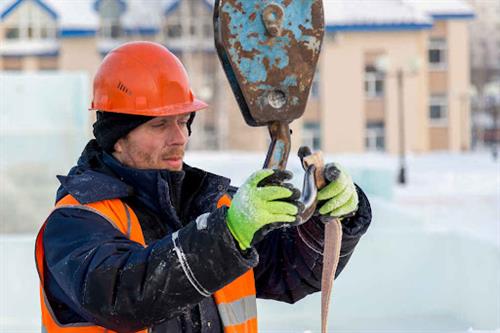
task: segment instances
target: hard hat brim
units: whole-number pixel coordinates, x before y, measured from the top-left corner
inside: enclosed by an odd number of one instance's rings
[[[88,110],[90,111],[101,111],[134,115],[139,115],[155,117],[162,116],[169,116],[180,115],[199,111],[208,108],[208,104],[200,100],[195,98],[193,102],[170,105],[159,108],[137,109],[118,109],[108,110],[105,108],[101,108],[97,105],[95,105]]]

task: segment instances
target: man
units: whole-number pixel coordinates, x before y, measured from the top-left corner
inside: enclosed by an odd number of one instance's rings
[[[344,233],[338,275],[346,264],[359,239],[371,222],[369,202],[344,171],[320,192],[319,199],[325,200],[315,217],[298,226],[302,205],[297,201],[300,192],[287,182],[291,175],[287,171],[257,170],[239,189],[229,186],[229,179],[186,165],[183,158],[195,112],[205,108],[206,104],[194,98],[189,87],[187,75],[180,61],[161,45],[147,42],[132,42],[116,48],[106,56],[95,77],[92,109],[98,110],[94,130],[95,139],[88,143],[77,164],[66,177],[58,176],[61,184],[57,194],[56,209],[50,214],[37,239],[36,256],[41,283],[42,324],[46,332],[242,332],[257,332],[255,296],[292,303],[320,289],[322,263],[323,225],[321,216],[350,216],[343,219]]]

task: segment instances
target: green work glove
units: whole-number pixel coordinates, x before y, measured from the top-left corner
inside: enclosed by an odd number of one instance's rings
[[[300,191],[284,181],[292,178],[292,174],[287,171],[264,169],[256,172],[248,178],[235,194],[230,207],[227,212],[226,218],[228,227],[230,231],[242,250],[246,250],[259,241],[270,231],[283,226],[297,224],[302,220],[298,215],[303,210],[303,206],[298,200],[300,196]]]
[[[331,163],[325,166],[324,176],[328,184],[318,192],[317,198],[320,203],[318,204],[319,210],[319,214],[323,217],[334,217],[340,219],[354,215],[358,207],[358,195],[354,184],[348,173],[339,164]]]

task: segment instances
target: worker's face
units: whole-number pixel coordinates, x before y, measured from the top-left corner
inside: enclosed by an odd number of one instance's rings
[[[177,171],[182,170],[183,159],[186,145],[188,141],[188,133],[187,124],[190,114],[184,115],[156,117],[132,130],[128,135],[120,139],[115,143],[113,155],[126,166],[139,169],[165,169],[173,171]]]

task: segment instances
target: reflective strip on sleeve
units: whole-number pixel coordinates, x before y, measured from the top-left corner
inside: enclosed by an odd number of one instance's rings
[[[185,274],[189,281],[196,290],[203,296],[208,297],[211,295],[200,283],[195,277],[188,263],[184,253],[181,247],[178,243],[178,230],[172,234],[172,240],[174,245],[174,249],[177,255],[182,268]]]
[[[113,220],[103,213],[96,209],[95,208],[83,205],[60,205],[55,208],[51,213],[51,214],[57,210],[66,208],[77,209],[85,210],[91,212],[92,212],[102,217],[107,221],[116,229],[123,233],[125,232],[113,221]]]
[[[230,303],[223,303],[217,304],[218,309],[222,322],[225,327],[230,326],[238,325],[243,323],[253,318],[256,318],[257,314],[256,299],[255,295],[251,295]]]

